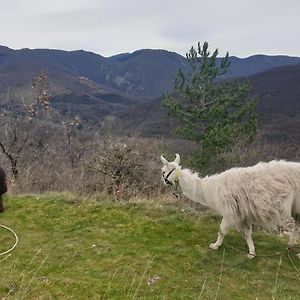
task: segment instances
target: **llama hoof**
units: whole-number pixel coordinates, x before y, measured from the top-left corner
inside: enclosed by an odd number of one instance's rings
[[[249,259],[251,259],[255,258],[256,255],[251,253],[249,253],[245,256]]]
[[[216,250],[220,247],[218,246],[217,246],[213,243],[212,243],[208,246],[211,248],[209,249]]]

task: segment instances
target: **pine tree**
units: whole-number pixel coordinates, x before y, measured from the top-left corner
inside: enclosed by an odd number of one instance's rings
[[[224,76],[230,65],[228,52],[223,59],[217,58],[218,54],[218,48],[211,55],[208,49],[208,44],[206,41],[202,46],[198,43],[197,51],[193,46],[187,54],[187,59],[190,65],[190,72],[183,72],[180,68],[175,81],[175,90],[166,95],[163,105],[166,109],[169,115],[177,120],[179,125],[174,131],[182,136],[199,144],[204,152],[211,154],[230,149],[240,138],[246,141],[250,141],[255,137],[256,131],[256,116],[255,111],[256,99],[249,96],[250,88],[249,83],[236,80],[225,80]]]

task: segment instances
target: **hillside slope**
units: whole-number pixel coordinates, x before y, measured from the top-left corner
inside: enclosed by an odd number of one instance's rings
[[[300,134],[299,130],[300,126],[300,65],[289,66],[278,68],[251,76],[249,80],[253,88],[253,94],[258,95],[258,100],[257,111],[259,119],[259,126],[264,129],[266,135],[273,140],[279,139],[283,141],[296,142],[300,142]]]
[[[45,71],[47,74],[46,87],[50,95],[50,102],[51,106],[63,114],[70,112],[72,114],[77,114],[91,123],[101,120],[106,116],[126,107],[129,107],[135,104],[143,102],[143,98],[138,99],[124,94],[108,86],[105,86],[86,77],[77,75],[66,71],[44,65],[34,61],[30,67],[28,66],[29,62],[24,65],[17,63],[8,68],[0,69],[0,107],[4,105],[8,99],[29,102],[33,102],[36,97],[36,92],[32,87],[33,80],[41,73]]]
[[[296,142],[300,141],[300,133],[298,129],[300,126],[300,64],[298,65],[288,66],[277,68],[250,76],[245,80],[248,80],[252,88],[252,95],[258,96],[257,109],[258,122],[259,127],[268,138],[273,140],[288,141],[292,141]],[[168,135],[172,129],[171,120],[162,106],[163,98],[159,98],[149,102],[137,105],[132,108],[121,113],[120,117],[127,125],[127,129],[139,129],[142,135]]]

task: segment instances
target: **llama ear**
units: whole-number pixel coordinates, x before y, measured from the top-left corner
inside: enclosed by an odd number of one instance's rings
[[[162,163],[165,165],[169,164],[168,163],[168,162],[162,155],[160,158]]]
[[[174,161],[176,163],[179,165],[180,163],[180,155],[178,154],[176,154],[176,157]]]

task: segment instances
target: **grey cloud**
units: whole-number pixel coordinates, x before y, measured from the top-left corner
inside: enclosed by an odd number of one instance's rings
[[[83,49],[98,52],[103,55],[111,55],[122,52],[129,52],[143,48],[161,48],[177,52],[184,55],[187,50],[199,41],[207,40],[212,47],[218,47],[222,53],[229,51],[232,55],[243,56],[259,53],[300,55],[300,42],[298,37],[300,2],[296,0],[254,0],[250,1],[230,0],[213,0],[209,1],[199,0],[191,0],[187,2],[182,0],[154,0],[150,1],[142,0],[53,0],[49,1],[29,0],[13,0],[3,3],[0,13],[1,44],[16,48],[26,47],[41,48]]]

